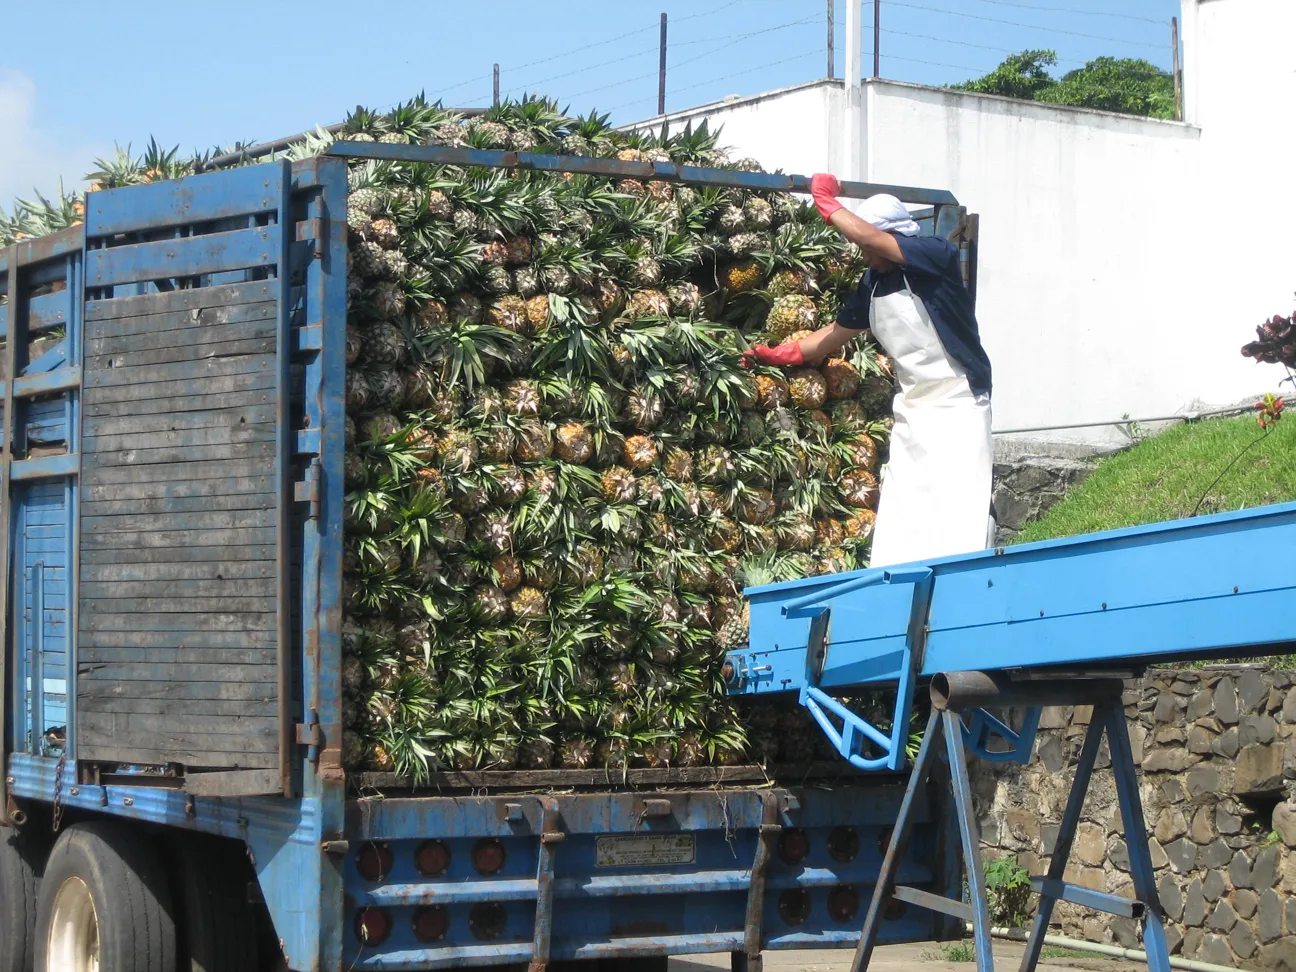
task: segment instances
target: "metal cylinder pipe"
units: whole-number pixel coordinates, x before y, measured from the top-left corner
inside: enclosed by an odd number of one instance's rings
[[[1124,688],[1123,680],[1109,677],[1025,680],[1013,679],[1003,672],[964,671],[939,673],[933,676],[930,687],[931,701],[936,709],[957,711],[974,708],[1011,706],[1094,705],[1120,698]]]

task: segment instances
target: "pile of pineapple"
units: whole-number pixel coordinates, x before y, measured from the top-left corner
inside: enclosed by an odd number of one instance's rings
[[[797,339],[830,320],[863,271],[860,255],[794,196],[650,182],[370,161],[352,166],[349,204],[344,665],[344,762],[351,770],[394,771],[422,780],[433,769],[660,767],[812,759],[821,736],[796,705],[738,711],[726,696],[719,665],[748,636],[743,586],[853,568],[866,562],[892,394],[886,360],[862,341],[842,358],[788,371],[742,367],[742,349]],[[340,139],[558,152],[755,170],[755,163],[730,161],[704,126],[661,138],[615,131],[600,114],[571,118],[537,96],[467,119],[416,98],[384,115],[356,109]],[[95,180],[109,186],[177,174],[174,156],[102,166]],[[322,131],[294,152],[317,153],[331,141]]]

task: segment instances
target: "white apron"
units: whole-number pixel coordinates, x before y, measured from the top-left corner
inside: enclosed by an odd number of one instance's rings
[[[879,567],[981,550],[993,545],[993,522],[990,516],[992,481],[991,412],[989,395],[973,395],[964,368],[947,354],[921,299],[910,289],[906,277],[904,290],[880,298],[871,296],[869,318],[873,336],[892,361],[900,389],[894,399],[894,424],[888,464],[883,474],[870,566]]]

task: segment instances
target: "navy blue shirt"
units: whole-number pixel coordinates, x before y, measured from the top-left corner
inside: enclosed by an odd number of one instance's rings
[[[869,308],[875,282],[877,297],[888,296],[904,289],[906,276],[912,290],[922,301],[947,354],[965,369],[973,394],[989,394],[991,389],[991,364],[981,344],[971,296],[963,284],[958,248],[946,240],[932,236],[896,237],[905,259],[905,265],[883,273],[867,270],[853,294],[840,310],[837,323],[847,328],[864,329],[869,328]]]

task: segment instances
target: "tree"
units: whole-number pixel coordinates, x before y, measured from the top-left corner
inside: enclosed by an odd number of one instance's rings
[[[1057,57],[1054,51],[1027,51],[1009,56],[994,70],[981,78],[951,86],[957,89],[1056,104],[1084,107],[1158,118],[1174,118],[1173,76],[1150,62],[1140,59],[1100,57],[1058,79],[1048,74],[1046,67],[1056,65]]]

